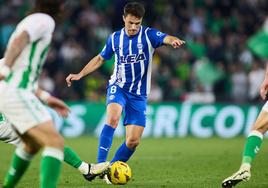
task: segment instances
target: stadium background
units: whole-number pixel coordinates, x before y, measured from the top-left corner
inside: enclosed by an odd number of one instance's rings
[[[148,97],[151,102],[171,101],[180,102],[193,100],[197,102],[213,102],[246,103],[258,101],[258,89],[264,68],[264,61],[250,52],[247,44],[249,38],[262,28],[266,18],[268,6],[265,0],[222,1],[208,0],[192,0],[188,1],[178,0],[153,0],[144,2],[146,11],[143,24],[157,28],[162,31],[179,37],[187,41],[187,45],[179,50],[175,50],[171,48],[161,48],[155,52],[152,85],[152,94]],[[94,56],[101,50],[108,35],[123,26],[122,17],[122,10],[126,0],[86,0],[72,1],[68,0],[65,16],[65,21],[57,27],[44,72],[40,81],[41,86],[60,98],[70,101],[84,100],[89,101],[104,101],[106,84],[111,72],[113,65],[112,61],[108,62],[98,71],[77,83],[71,88],[67,88],[65,82],[65,76],[71,72],[77,72]],[[31,6],[31,0],[1,0],[0,13],[0,40],[1,53],[2,55],[9,37],[18,22]],[[204,95],[207,97],[201,97],[197,95]]]
[[[244,140],[240,135],[246,135],[255,119],[263,103],[258,96],[258,90],[264,75],[268,53],[267,48],[262,42],[268,42],[268,35],[264,26],[267,22],[268,3],[264,0],[241,0],[237,1],[227,0],[222,1],[214,0],[152,0],[139,2],[145,3],[146,13],[142,24],[157,28],[162,31],[186,40],[187,44],[178,50],[166,47],[159,48],[155,53],[152,77],[152,90],[149,97],[148,114],[148,123],[142,144],[130,163],[134,171],[134,179],[128,186],[138,187],[219,187],[222,179],[238,167]],[[64,23],[57,27],[49,54],[39,84],[54,95],[69,102],[72,112],[66,121],[53,113],[58,128],[64,136],[73,138],[66,139],[67,144],[71,145],[85,160],[94,161],[96,154],[97,139],[88,135],[98,135],[105,118],[105,96],[106,84],[110,76],[113,65],[112,60],[108,62],[99,70],[68,88],[65,82],[65,77],[72,72],[77,72],[95,55],[100,52],[108,35],[112,32],[122,27],[122,9],[127,0],[68,0]],[[31,7],[32,0],[0,0],[0,52],[2,56],[9,37],[18,22]],[[258,157],[254,179],[251,183],[243,187],[268,187],[266,180],[266,173],[260,173],[266,165],[265,154],[268,150],[264,143],[263,149]],[[89,185],[81,179],[77,172],[65,166],[64,173],[59,187],[84,187]],[[20,187],[38,187],[37,176],[38,162],[35,162]],[[1,180],[10,160],[10,155],[1,155],[0,174]],[[0,152],[12,154],[13,148],[0,143]],[[125,134],[121,125],[116,132],[116,136],[121,137]],[[119,138],[114,141],[112,153],[123,139]],[[93,187],[106,187],[100,182],[96,182]]]
[[[258,90],[264,75],[265,59],[268,55],[265,46],[258,50],[258,40],[264,41],[265,37],[260,39],[257,33],[262,30],[267,17],[268,4],[264,1],[258,0],[232,1],[195,0],[187,1],[178,0],[170,1],[153,0],[149,2],[144,0],[146,11],[143,23],[167,33],[174,35],[186,40],[187,44],[178,50],[170,48],[161,48],[156,51],[153,62],[152,87],[151,93],[148,98],[150,105],[147,113],[152,125],[147,127],[148,136],[184,136],[189,134],[201,137],[209,137],[213,135],[224,137],[231,137],[242,134],[247,134],[249,126],[253,123],[262,103],[259,97]],[[64,22],[57,27],[52,45],[40,81],[41,87],[56,96],[72,103],[73,114],[65,121],[57,117],[61,131],[64,135],[73,137],[83,134],[98,133],[98,125],[102,126],[106,89],[106,85],[113,68],[113,59],[107,62],[97,71],[78,82],[74,83],[73,87],[68,88],[64,80],[69,73],[76,73],[94,56],[100,52],[108,35],[122,27],[122,9],[127,1],[121,0],[110,1],[106,0],[82,0],[80,1],[67,1]],[[14,0],[10,1],[1,1],[0,22],[0,47],[2,55],[9,37],[17,23],[27,12],[31,6],[31,1]]]
[[[161,48],[156,51],[153,62],[152,85],[151,93],[148,98],[150,105],[148,112],[152,117],[153,126],[160,126],[163,130],[159,134],[159,128],[154,128],[148,136],[184,136],[188,134],[203,137],[209,137],[215,134],[224,137],[230,137],[242,134],[247,134],[248,128],[256,117],[262,103],[258,94],[258,90],[264,75],[265,61],[268,53],[264,46],[261,52],[253,53],[258,43],[258,36],[251,46],[250,41],[261,31],[266,20],[268,5],[264,0],[225,1],[199,0],[184,1],[180,0],[172,0],[166,1],[154,0],[152,1],[141,1],[145,4],[146,10],[143,24],[151,26],[169,34],[174,35],[186,40],[187,44],[183,48],[176,50],[169,48]],[[100,121],[105,109],[100,107],[96,114],[102,114],[90,117],[94,105],[88,104],[94,102],[97,106],[105,102],[106,85],[113,68],[113,59],[107,62],[97,71],[78,82],[74,83],[73,87],[68,88],[64,80],[69,73],[76,73],[94,56],[100,52],[108,35],[122,27],[122,10],[127,0],[116,0],[112,1],[106,0],[81,0],[79,1],[68,1],[63,23],[57,27],[52,45],[40,81],[41,87],[58,97],[66,101],[75,102],[74,107],[73,114],[67,121],[59,120],[62,133],[68,136],[78,136],[82,134],[93,133]],[[2,55],[9,37],[17,23],[30,8],[32,1],[13,0],[7,1],[2,0],[0,10],[0,47]],[[169,125],[162,120],[168,119]],[[181,131],[179,125],[184,126]],[[186,103],[186,112],[183,110]],[[198,106],[194,104],[203,104]]]

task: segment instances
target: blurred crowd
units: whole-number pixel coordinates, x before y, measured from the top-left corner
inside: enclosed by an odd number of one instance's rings
[[[186,41],[186,45],[178,50],[170,47],[163,47],[156,50],[153,63],[152,84],[151,93],[148,98],[150,102],[169,101],[188,101],[200,103],[223,102],[241,103],[260,102],[258,93],[259,87],[263,79],[266,65],[265,59],[258,58],[247,48],[247,42],[249,38],[262,28],[268,12],[268,5],[266,0],[183,0],[143,0],[146,10],[143,25],[156,28],[164,32],[178,37]],[[66,10],[63,16],[65,21],[57,27],[40,82],[40,86],[61,98],[70,101],[84,100],[93,101],[105,101],[106,86],[113,69],[113,59],[107,62],[97,71],[75,83],[71,88],[67,88],[65,81],[66,76],[70,73],[77,73],[87,64],[89,60],[101,51],[109,34],[123,26],[122,13],[126,0],[69,0],[66,4]],[[0,0],[0,49],[2,57],[9,37],[16,25],[32,6],[32,0]]]

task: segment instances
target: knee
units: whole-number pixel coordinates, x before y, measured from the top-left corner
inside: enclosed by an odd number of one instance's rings
[[[52,134],[54,135],[50,135],[49,138],[45,139],[47,140],[45,144],[45,146],[57,148],[61,150],[63,150],[64,146],[64,139],[58,134]]]
[[[253,131],[256,131],[261,133],[264,134],[265,134],[265,133],[267,130],[267,128],[263,127],[255,129],[251,130]]]
[[[111,127],[116,128],[119,122],[120,118],[120,116],[114,116],[109,118],[108,117],[108,122],[107,122]]]
[[[256,131],[262,134],[263,135],[266,133],[267,129],[267,127],[263,127],[265,126],[262,127],[254,128],[250,131],[253,132],[251,131]]]
[[[258,124],[254,124],[254,125],[251,130],[252,131],[256,131],[262,133],[260,134],[265,134],[268,129],[268,126],[265,124],[266,125],[262,124],[263,125]]]
[[[40,150],[41,146],[37,144],[29,143],[28,143],[24,145],[24,150],[28,153],[32,155],[35,155]]]
[[[135,149],[139,144],[140,143],[140,139],[131,138],[127,138],[126,141],[126,143],[127,147],[131,149]]]
[[[58,135],[55,139],[55,140],[56,145],[53,146],[63,150],[64,146],[64,140],[62,136]]]

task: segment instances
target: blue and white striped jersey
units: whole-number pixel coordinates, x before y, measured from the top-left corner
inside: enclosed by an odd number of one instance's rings
[[[156,29],[151,28],[147,27],[141,26],[139,31],[136,35],[132,36],[127,35],[124,28],[111,34],[108,39],[105,46],[100,54],[105,60],[110,59],[115,53],[115,62],[114,71],[109,81],[109,85],[116,84],[121,88],[132,93],[139,95],[147,96],[150,92],[151,78],[152,61],[154,50],[159,47],[163,45],[163,41],[167,34],[161,32]]]

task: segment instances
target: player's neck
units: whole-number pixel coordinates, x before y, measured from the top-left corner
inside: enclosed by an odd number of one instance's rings
[[[131,38],[137,36],[139,33],[141,29],[141,27],[140,27],[137,33],[133,35],[131,35],[127,32],[126,28],[124,28],[124,32],[127,36]]]

